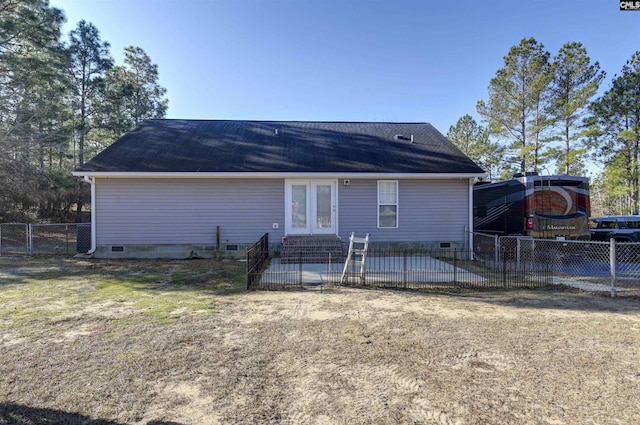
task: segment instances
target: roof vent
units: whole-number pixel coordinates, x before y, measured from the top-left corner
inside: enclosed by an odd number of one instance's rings
[[[273,130],[275,131],[275,135],[278,135],[278,129]]]
[[[411,143],[415,142],[414,141],[414,137],[413,135],[407,136],[400,134],[396,134],[394,137],[395,140],[401,140],[408,141]]]

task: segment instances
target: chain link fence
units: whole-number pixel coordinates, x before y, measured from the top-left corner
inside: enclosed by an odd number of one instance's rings
[[[633,243],[612,241],[608,242],[591,242],[538,240],[536,249],[538,256],[551,265],[556,282],[589,291],[610,292],[612,296],[621,295],[640,295],[640,243]]]
[[[511,287],[510,282],[503,281],[523,277],[528,281],[538,281],[543,274],[544,281],[586,291],[610,294],[614,296],[640,296],[640,243],[618,242],[571,241],[539,239],[517,236],[498,236],[480,233],[473,233],[473,255],[461,254],[460,259],[469,257],[474,261],[468,264],[461,262],[455,264],[451,270],[457,271],[461,266],[479,276],[494,269],[502,278],[504,287]],[[91,246],[91,223],[34,224],[18,223],[0,223],[0,255],[73,255],[80,252],[88,252]],[[391,266],[385,263],[389,258],[402,257],[407,253],[378,255],[382,259],[378,268],[386,270]],[[452,272],[453,282],[458,282],[461,275]],[[440,258],[441,256],[430,253],[429,258]],[[392,266],[394,272],[400,266]]]
[[[30,251],[29,225],[24,223],[2,223],[0,226],[0,255],[28,255]]]
[[[91,248],[91,223],[32,224],[20,223],[1,223],[0,228],[0,255],[35,255],[39,254],[54,255],[73,255],[77,253],[86,253]]]
[[[473,233],[474,253],[476,261],[494,265],[498,269],[504,264],[510,264],[519,269],[532,267],[537,270],[546,269],[550,274],[552,283],[590,292],[596,292],[618,296],[640,296],[640,243],[617,242],[613,240],[609,242],[577,241],[537,239],[521,236],[507,236],[501,237],[478,233]]]

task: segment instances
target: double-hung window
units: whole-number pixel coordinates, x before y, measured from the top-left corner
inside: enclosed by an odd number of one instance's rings
[[[378,181],[378,228],[398,228],[398,181]]]

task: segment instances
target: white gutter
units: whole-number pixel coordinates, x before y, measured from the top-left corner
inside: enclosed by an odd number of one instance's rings
[[[339,179],[349,178],[350,179],[362,178],[385,179],[393,178],[402,179],[469,179],[485,177],[486,173],[371,173],[361,172],[357,173],[341,172],[223,172],[122,172],[76,171],[72,173],[75,176],[111,178],[293,178],[316,178]]]
[[[95,182],[95,178],[90,178],[89,176],[85,175],[83,180],[91,185],[91,249],[86,254],[93,254],[96,250],[97,246],[96,237],[96,209]]]

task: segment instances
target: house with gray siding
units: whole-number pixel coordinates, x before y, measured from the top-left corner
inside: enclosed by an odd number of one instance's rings
[[[92,242],[91,253],[98,257],[126,258],[145,257],[185,258],[194,252],[209,258],[219,249],[223,255],[241,251],[268,232],[272,244],[298,237],[332,237],[347,241],[351,231],[361,236],[369,232],[372,243],[385,245],[464,246],[472,226],[472,185],[484,172],[429,123],[328,122],[307,122],[162,119],[145,121],[73,172],[91,185]]]

